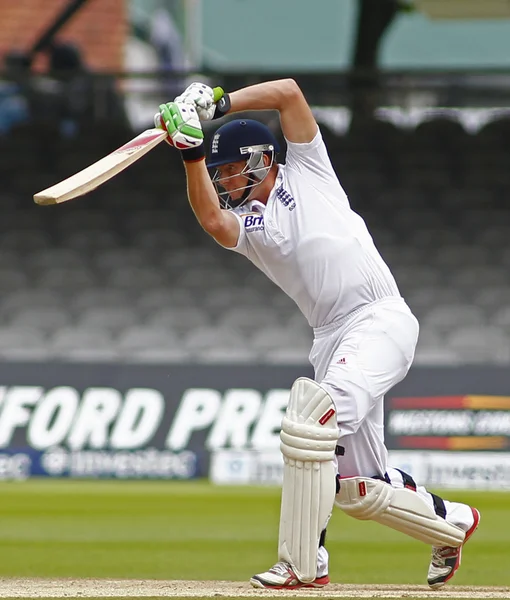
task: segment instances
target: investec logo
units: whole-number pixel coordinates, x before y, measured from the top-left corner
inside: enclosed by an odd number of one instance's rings
[[[174,412],[174,407],[167,404],[161,391],[148,388],[132,388],[123,393],[113,388],[88,388],[81,395],[74,387],[64,386],[47,389],[37,386],[0,387],[0,449],[11,445],[18,430],[25,430],[27,445],[39,450],[62,445],[77,451],[88,448],[129,450],[142,448],[153,443],[153,437],[161,426],[166,408]],[[275,389],[264,394],[254,389],[230,389],[224,393],[208,388],[191,388],[184,392],[168,429],[162,432],[160,444],[171,450],[187,449],[195,433],[205,434],[207,449],[235,448],[274,449],[279,448],[279,433],[282,417],[289,398],[289,390]]]

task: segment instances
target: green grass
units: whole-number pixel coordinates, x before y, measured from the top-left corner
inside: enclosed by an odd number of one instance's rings
[[[220,580],[247,580],[254,573],[267,569],[276,559],[279,506],[279,490],[275,488],[215,487],[205,482],[118,482],[48,481],[39,480],[20,483],[0,483],[0,577],[70,577]],[[336,509],[328,530],[327,546],[330,553],[330,577],[335,583],[373,583],[424,584],[429,560],[429,547],[374,523],[355,521]],[[507,524],[510,511],[510,493],[450,493],[444,496],[477,506],[483,515],[480,528],[466,547],[462,567],[455,579],[455,585],[510,585],[510,532]]]

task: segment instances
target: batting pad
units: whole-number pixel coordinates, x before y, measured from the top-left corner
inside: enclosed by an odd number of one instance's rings
[[[396,488],[385,482],[369,478],[357,477],[340,479],[340,490],[336,497],[335,504],[350,516],[363,520],[373,520],[433,546],[443,546],[458,547],[464,542],[465,532],[457,526],[451,524],[437,515],[421,496],[412,490]]]
[[[284,463],[279,539],[279,559],[289,563],[300,580],[306,583],[316,579],[319,539],[329,520],[335,500],[337,467],[335,457],[335,449],[339,434],[335,407],[331,398],[325,390],[315,382],[307,378],[299,378],[294,383],[291,389],[288,407],[282,422],[280,449],[283,455]]]

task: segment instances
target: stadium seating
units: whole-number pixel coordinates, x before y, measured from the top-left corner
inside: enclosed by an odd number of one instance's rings
[[[306,364],[312,335],[295,304],[242,257],[221,248],[199,229],[186,200],[184,175],[178,159],[168,148],[157,148],[144,159],[88,197],[57,207],[35,207],[29,195],[105,153],[84,131],[83,150],[67,157],[64,144],[43,160],[32,138],[23,138],[35,163],[30,167],[31,177],[27,183],[24,159],[11,156],[0,168],[3,184],[0,194],[3,210],[0,228],[0,357],[4,360],[41,360],[104,361]],[[460,125],[444,120],[425,122],[413,132],[403,132],[388,123],[354,127],[344,138],[324,129],[333,162],[353,206],[366,220],[377,246],[395,274],[399,287],[421,323],[421,332],[416,357],[416,364],[510,364],[510,209],[506,206],[510,183],[510,143],[492,123],[475,135],[467,134]],[[25,176],[22,186],[12,169]]]

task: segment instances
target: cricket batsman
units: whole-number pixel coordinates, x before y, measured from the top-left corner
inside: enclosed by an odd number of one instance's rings
[[[168,132],[168,142],[182,152],[190,205],[201,227],[223,247],[244,255],[293,299],[313,329],[314,339],[309,358],[314,368],[315,379],[300,378],[293,384],[280,435],[284,467],[277,563],[269,569],[250,578],[253,587],[280,589],[307,587],[319,588],[328,584],[328,553],[325,547],[326,528],[335,504],[353,518],[375,521],[406,534],[433,547],[427,580],[431,588],[439,588],[453,577],[460,564],[462,547],[479,525],[480,513],[468,505],[447,501],[417,485],[410,475],[387,465],[388,454],[384,442],[383,410],[384,394],[405,377],[413,361],[419,330],[418,322],[400,294],[393,275],[379,253],[362,218],[354,212],[332,166],[318,126],[305,97],[293,79],[257,84],[229,93],[195,82],[172,102],[160,105],[154,123]],[[201,122],[234,112],[277,109],[287,146],[286,164],[277,164],[278,142],[268,128],[257,120],[233,119],[215,130],[207,163]]]

